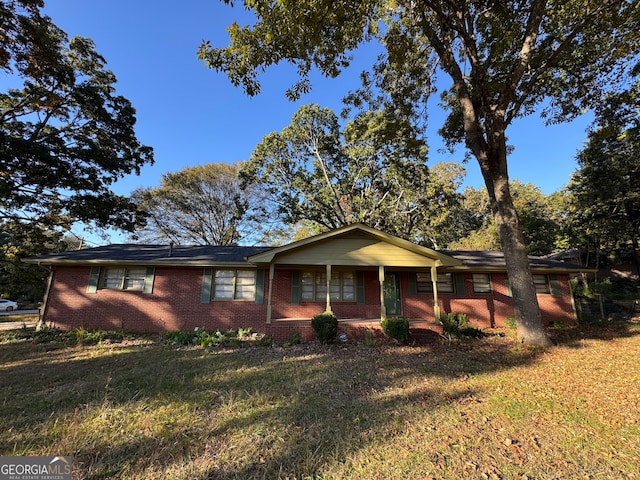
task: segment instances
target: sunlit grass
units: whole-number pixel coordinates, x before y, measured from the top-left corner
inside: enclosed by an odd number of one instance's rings
[[[76,478],[171,479],[302,478],[409,478],[640,478],[640,371],[637,367],[637,354],[640,350],[640,327],[628,323],[622,327],[563,331],[559,346],[545,351],[517,346],[512,339],[495,336],[465,344],[414,347],[304,344],[286,348],[263,347],[234,349],[171,346],[161,341],[135,340],[91,346],[81,346],[52,342],[35,344],[19,336],[0,333],[10,343],[0,343],[0,455],[73,455]]]

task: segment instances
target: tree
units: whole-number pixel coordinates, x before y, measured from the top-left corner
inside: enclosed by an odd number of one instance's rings
[[[460,199],[456,190],[461,169],[456,166],[439,166],[440,177],[431,174],[426,166],[422,147],[412,151],[406,147],[403,156],[397,156],[388,150],[398,151],[389,140],[384,142],[372,137],[379,133],[379,129],[371,129],[372,122],[386,129],[390,125],[373,114],[365,120],[361,118],[347,124],[342,131],[337,117],[331,110],[314,105],[308,105],[300,108],[293,117],[292,122],[279,133],[275,132],[266,136],[253,152],[250,161],[243,165],[241,175],[245,182],[260,182],[287,224],[309,221],[319,224],[325,230],[359,222],[405,238],[433,244],[438,241],[439,227],[446,223],[448,207]]]
[[[47,278],[49,274],[48,270],[35,265],[22,262],[23,258],[54,252],[59,252],[74,249],[70,238],[64,237],[62,233],[42,228],[37,228],[17,222],[19,223],[7,223],[0,225],[0,296],[10,298],[22,303],[28,303],[35,304],[42,299],[46,289]]]
[[[140,208],[148,214],[147,226],[136,232],[137,238],[155,243],[160,242],[174,242],[178,244],[223,245],[236,245],[240,239],[248,240],[254,243],[262,243],[270,233],[273,225],[259,187],[248,185],[242,190],[238,175],[240,164],[209,163],[204,165],[185,168],[177,172],[163,175],[160,187],[140,189],[133,192],[133,196]]]
[[[211,68],[226,72],[234,85],[241,85],[250,96],[259,92],[258,73],[264,68],[282,61],[294,64],[302,78],[287,93],[293,98],[309,89],[309,74],[314,66],[325,76],[336,77],[350,61],[349,53],[363,43],[378,40],[386,52],[386,61],[391,67],[398,52],[418,52],[438,60],[440,69],[452,80],[452,88],[444,99],[451,113],[442,131],[450,144],[463,142],[479,163],[504,251],[516,312],[518,337],[528,344],[550,345],[542,322],[519,219],[510,194],[507,164],[506,130],[517,118],[533,113],[545,100],[550,100],[544,114],[551,121],[561,121],[577,115],[618,79],[624,78],[627,62],[639,52],[640,12],[637,2],[628,0],[569,0],[562,2],[549,2],[545,0],[511,0],[499,2],[457,0],[439,1],[431,0],[413,1],[363,0],[356,5],[349,0],[320,0],[315,2],[255,0],[244,4],[258,17],[254,27],[240,27],[235,23],[229,28],[230,45],[225,48],[213,48],[205,41],[200,47],[199,56]],[[432,64],[423,60],[416,65]],[[409,79],[413,71],[405,70]]]
[[[577,156],[579,167],[573,176],[569,185],[571,196],[572,218],[582,233],[585,242],[614,255],[618,250],[631,248],[636,266],[640,267],[638,255],[640,236],[640,162],[640,118],[638,113],[640,106],[640,80],[625,91],[608,97],[607,102],[597,110],[596,120],[589,133],[587,143]]]
[[[0,94],[0,221],[31,224],[36,228],[68,228],[75,222],[93,223],[99,227],[113,227],[131,230],[144,219],[130,199],[113,193],[109,188],[117,179],[134,172],[139,174],[141,166],[154,160],[152,149],[139,143],[135,134],[135,110],[127,99],[114,93],[115,75],[105,68],[105,60],[96,52],[91,39],[76,37],[69,41],[65,33],[53,24],[49,17],[40,15],[42,0],[4,0],[0,5],[0,69],[11,76],[12,82],[23,85]]]
[[[521,222],[527,254],[532,255],[545,255],[558,251],[558,243],[562,240],[564,233],[564,226],[557,210],[558,199],[556,195],[545,196],[535,184],[510,181],[510,187],[514,205]],[[475,224],[476,228],[467,229],[467,234],[451,244],[448,248],[482,249],[495,250],[500,248],[500,242],[498,230],[491,212],[490,203],[486,190],[477,190],[469,186],[464,193],[465,198],[464,205],[467,210],[467,216],[473,220],[466,223]]]

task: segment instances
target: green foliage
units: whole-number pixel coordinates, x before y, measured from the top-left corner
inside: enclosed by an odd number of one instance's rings
[[[187,345],[195,343],[197,336],[194,332],[178,331],[168,331],[163,333],[164,339],[169,343],[175,345]]]
[[[438,242],[445,233],[452,234],[443,226],[450,225],[450,213],[462,199],[457,189],[465,169],[451,164],[438,164],[430,172],[425,163],[426,158],[418,138],[410,149],[397,138],[379,138],[381,129],[392,128],[378,123],[392,121],[381,113],[361,112],[342,129],[337,115],[331,110],[314,105],[302,106],[294,115],[291,124],[279,132],[269,133],[255,149],[248,163],[243,164],[240,174],[246,184],[261,184],[271,202],[278,205],[279,214],[286,223],[312,222],[326,229],[356,223],[364,223],[389,233],[419,241]]]
[[[135,110],[127,99],[114,93],[115,75],[105,68],[106,61],[95,51],[92,39],[78,37],[68,40],[67,35],[39,12],[43,2],[32,0],[0,3],[0,19],[3,38],[0,48],[0,68],[13,77],[8,84],[23,84],[0,93],[0,171],[8,174],[0,176],[0,221],[21,222],[47,228],[60,227],[68,228],[75,222],[93,223],[99,227],[114,227],[130,230],[144,218],[130,200],[111,191],[110,186],[124,175],[139,173],[141,166],[154,160],[151,147],[141,145],[135,135]]]
[[[444,313],[439,316],[439,321],[443,328],[444,333],[452,334],[457,336],[459,334],[460,330],[469,326],[469,321],[467,315],[462,313]]]
[[[565,231],[568,227],[566,220],[566,206],[563,202],[564,198],[560,192],[548,196],[543,194],[538,187],[530,183],[524,184],[515,179],[510,186],[514,206],[520,218],[524,237],[527,247],[527,253],[531,255],[546,255],[558,250],[564,239]],[[472,187],[467,187],[464,192],[463,208],[458,223],[461,237],[446,246],[452,249],[490,250],[501,250],[499,232],[491,211],[490,200],[486,190],[478,190]]]
[[[449,342],[454,338],[460,339],[467,338],[480,338],[484,336],[484,334],[480,329],[470,326],[468,316],[462,313],[446,313],[440,315],[439,320],[443,328],[443,335]]]
[[[338,318],[332,313],[327,312],[315,315],[311,320],[311,324],[317,338],[322,343],[329,343],[334,341],[336,337],[338,329]]]
[[[53,328],[45,328],[32,333],[31,337],[34,343],[47,343],[56,342],[65,344],[82,345],[97,345],[105,343],[121,343],[126,337],[124,333],[119,331],[110,331],[98,330],[92,331],[81,328],[67,331]]]
[[[294,331],[290,333],[287,340],[283,345],[285,347],[289,347],[295,345],[301,344],[303,341],[301,333],[299,329],[295,329]]]
[[[381,323],[382,330],[385,335],[395,340],[399,343],[406,343],[409,338],[409,321],[405,318],[388,317],[383,319]]]
[[[218,330],[214,332],[208,332],[203,329],[201,329],[196,332],[195,338],[193,342],[203,347],[211,347],[223,344],[229,340],[229,338],[226,334],[222,333]]]
[[[620,250],[630,249],[635,264],[640,266],[640,259],[636,252],[640,236],[640,151],[640,119],[637,114],[640,101],[640,80],[636,80],[626,91],[607,97],[607,103],[597,110],[596,120],[588,136],[588,141],[577,157],[579,168],[574,174],[569,185],[571,213],[570,218],[583,245],[611,256],[617,256]]]
[[[462,338],[466,337],[467,338],[481,338],[485,336],[485,334],[482,330],[475,327],[467,326],[468,327],[464,327],[459,330],[459,337]]]
[[[191,331],[176,331],[164,332],[163,336],[166,342],[173,345],[196,345],[207,348],[218,346],[224,346],[235,347],[247,344],[257,344],[263,337],[252,333],[250,328],[240,328],[236,330],[230,329],[223,333],[219,330],[211,331],[199,327]]]
[[[505,318],[505,323],[508,329],[516,329],[517,327],[517,322],[515,317],[510,316]]]
[[[522,230],[509,189],[507,161],[507,129],[516,119],[540,111],[549,123],[571,120],[604,99],[606,94],[626,87],[640,47],[640,10],[634,1],[579,2],[545,2],[540,0],[489,2],[452,1],[411,3],[364,0],[356,8],[347,0],[317,0],[300,9],[297,3],[258,0],[244,3],[255,15],[255,25],[242,27],[235,23],[229,28],[229,45],[225,48],[212,47],[209,42],[202,42],[198,54],[208,67],[226,73],[232,83],[254,96],[260,92],[259,74],[270,66],[284,61],[296,67],[300,80],[286,92],[291,100],[310,90],[309,74],[315,66],[325,77],[337,77],[353,58],[352,51],[362,44],[378,43],[383,51],[369,73],[362,74],[363,88],[347,97],[352,106],[363,109],[364,128],[355,128],[359,138],[366,140],[370,134],[374,144],[392,145],[384,153],[394,152],[394,145],[415,145],[416,134],[425,123],[426,102],[436,72],[435,65],[452,81],[441,105],[451,112],[441,132],[448,147],[463,143],[480,165],[509,270],[524,270],[525,275],[514,275],[512,287],[519,316],[529,324],[524,342],[547,347],[551,343],[546,333],[530,277]],[[306,136],[308,153],[335,153],[336,137],[321,130],[319,137]],[[327,175],[325,204],[340,209],[340,192],[330,191],[331,177]],[[304,197],[293,195],[285,210],[297,214],[296,205],[304,203]],[[381,91],[383,102],[371,102],[370,89]],[[275,152],[288,152],[282,141]],[[289,175],[298,170],[282,168]],[[291,35],[291,25],[295,25],[295,35]],[[375,136],[377,126],[383,134]]]

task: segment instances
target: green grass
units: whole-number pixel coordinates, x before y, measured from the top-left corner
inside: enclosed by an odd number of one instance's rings
[[[87,339],[88,334],[40,338],[39,344],[26,332],[0,332],[0,409],[0,455],[74,455],[75,478],[98,479],[301,479],[616,478],[640,478],[640,371],[636,364],[640,347],[640,326],[633,324],[554,331],[559,345],[548,350],[520,348],[511,338],[494,336],[460,344],[404,347],[387,344],[295,345],[290,347],[210,348],[171,345],[159,338],[109,337],[99,345],[78,345],[69,342]]]

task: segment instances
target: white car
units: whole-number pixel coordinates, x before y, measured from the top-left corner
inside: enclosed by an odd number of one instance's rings
[[[13,301],[5,299],[0,299],[0,311],[12,311],[17,309],[18,307],[17,303]]]

